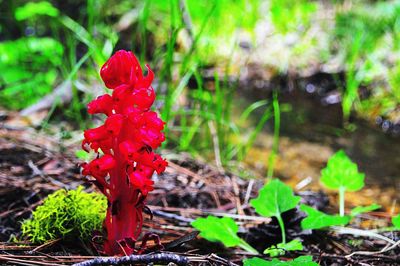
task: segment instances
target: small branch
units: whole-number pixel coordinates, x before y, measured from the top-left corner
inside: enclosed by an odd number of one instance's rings
[[[384,236],[376,233],[372,231],[365,230],[353,228],[337,227],[333,227],[335,233],[340,234],[348,234],[358,236],[364,236],[379,239],[387,242],[393,245],[397,243],[391,239]]]
[[[164,263],[168,264],[168,263],[172,262],[178,265],[186,265],[189,263],[189,259],[187,257],[175,254],[169,253],[155,253],[157,254],[133,255],[121,257],[100,257],[90,260],[85,261],[78,263],[72,265],[75,266],[81,266],[104,265],[124,265],[142,263]]]
[[[223,173],[225,172],[224,168],[222,167],[222,163],[221,159],[219,143],[218,134],[213,122],[211,121],[208,122],[208,123],[210,131],[212,138],[214,148],[215,158],[216,165],[218,170]]]
[[[72,84],[70,80],[66,80],[55,88],[52,93],[47,95],[39,101],[36,103],[20,111],[21,116],[27,116],[39,111],[51,108],[53,104],[64,104],[70,102],[72,99]]]
[[[386,252],[394,249],[400,245],[400,240],[394,243],[395,244],[385,246],[384,248],[378,251],[356,251],[344,257],[349,258],[355,255],[375,255],[379,254],[384,253]]]

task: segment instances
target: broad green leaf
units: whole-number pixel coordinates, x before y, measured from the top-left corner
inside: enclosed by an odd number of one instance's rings
[[[191,223],[193,227],[200,231],[200,236],[212,242],[221,242],[227,247],[232,247],[240,245],[241,239],[237,235],[238,230],[238,226],[232,218],[226,217],[222,218],[218,218],[213,216],[209,216],[206,218],[198,218]]]
[[[364,185],[364,180],[365,176],[363,173],[359,173],[357,165],[350,160],[343,150],[340,150],[332,156],[329,160],[326,167],[321,171],[321,182],[327,187],[331,189],[337,189],[344,188],[349,191],[356,191],[361,189]]]
[[[292,209],[296,207],[302,197],[294,196],[293,191],[291,188],[276,178],[268,183],[260,190],[257,198],[250,201],[251,206],[253,206],[258,214],[266,217],[277,216],[284,212]]]
[[[400,229],[400,214],[399,214],[396,216],[392,217],[392,221],[393,225],[397,228],[395,229]]]
[[[303,250],[303,246],[301,242],[299,240],[295,239],[287,243],[280,243],[275,246],[275,245],[272,246],[266,249],[266,250],[262,253],[267,254],[272,257],[281,256],[285,254],[287,250],[288,251],[294,251]]]
[[[44,1],[40,2],[30,2],[26,4],[23,6],[16,8],[15,13],[15,17],[17,21],[20,21],[35,17],[40,15],[44,15],[52,17],[57,17],[59,13],[59,10],[52,5],[51,3]]]
[[[318,266],[318,263],[312,261],[312,256],[301,256],[293,260],[285,261],[281,261],[277,259],[274,259],[270,261],[264,260],[260,258],[256,258],[246,259],[243,261],[243,265],[246,266]]]
[[[303,229],[318,229],[331,226],[344,225],[348,224],[351,218],[351,217],[347,216],[331,215],[326,214],[315,209],[309,206],[301,204],[300,209],[306,213],[307,215],[308,216],[301,221],[301,225]]]
[[[355,208],[351,210],[350,216],[352,216],[353,217],[363,213],[370,212],[381,208],[381,205],[375,204],[376,203],[366,206],[358,206]]]

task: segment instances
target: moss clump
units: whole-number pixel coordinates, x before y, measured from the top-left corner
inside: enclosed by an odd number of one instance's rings
[[[61,238],[67,240],[71,240],[78,237],[85,241],[90,239],[94,230],[100,230],[106,213],[107,205],[107,200],[103,195],[96,193],[87,193],[83,191],[83,187],[78,187],[77,190],[73,190],[67,191],[63,189],[57,191],[50,195],[44,200],[43,204],[33,211],[31,219],[25,220],[22,224],[22,234],[34,243],[42,243],[54,239]]]

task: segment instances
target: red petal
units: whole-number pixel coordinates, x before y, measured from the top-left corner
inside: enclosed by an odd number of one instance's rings
[[[113,105],[113,101],[112,97],[108,94],[106,94],[96,98],[96,99],[92,101],[87,105],[89,114],[103,113],[107,115],[110,115],[112,112]]]
[[[149,88],[146,88],[135,91],[133,99],[133,103],[142,109],[149,109],[152,105],[153,104],[155,99],[155,95],[154,91],[152,87],[147,87]]]
[[[139,152],[139,150],[143,148],[143,145],[127,140],[129,141],[125,141],[119,144],[119,147],[120,151],[125,158],[125,159],[129,161],[133,160],[137,160],[140,155]]]
[[[89,142],[98,141],[109,137],[109,134],[104,125],[97,128],[89,129],[84,131],[84,136],[87,142]]]
[[[116,164],[116,162],[113,156],[108,154],[105,155],[101,157],[102,158],[97,159],[97,162],[101,171],[106,171],[110,170],[114,168]]]
[[[122,127],[124,120],[124,116],[120,114],[115,114],[108,117],[105,123],[105,126],[108,132],[115,136],[118,136]]]

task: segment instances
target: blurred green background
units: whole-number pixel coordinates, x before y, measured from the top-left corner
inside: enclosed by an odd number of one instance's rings
[[[143,65],[148,62],[157,75],[153,86],[157,92],[156,108],[167,123],[166,133],[168,141],[164,146],[177,151],[185,151],[215,161],[218,167],[233,167],[232,162],[243,162],[253,146],[262,145],[262,132],[269,132],[273,139],[266,144],[268,151],[268,175],[272,175],[279,144],[279,136],[283,134],[293,138],[305,135],[313,141],[326,143],[324,136],[343,136],[366,125],[365,135],[371,130],[385,131],[377,137],[387,139],[394,150],[400,133],[400,63],[399,59],[400,17],[400,1],[375,1],[237,0],[145,0],[141,1],[123,0],[16,1],[0,0],[0,104],[3,109],[20,111],[24,115],[28,116],[39,110],[46,110],[46,117],[34,126],[41,130],[51,124],[67,123],[69,130],[85,129],[94,122],[86,113],[86,104],[94,97],[107,91],[99,78],[99,68],[118,49],[133,50]],[[318,133],[316,137],[310,137],[309,132]],[[71,137],[64,132],[63,138]]]

